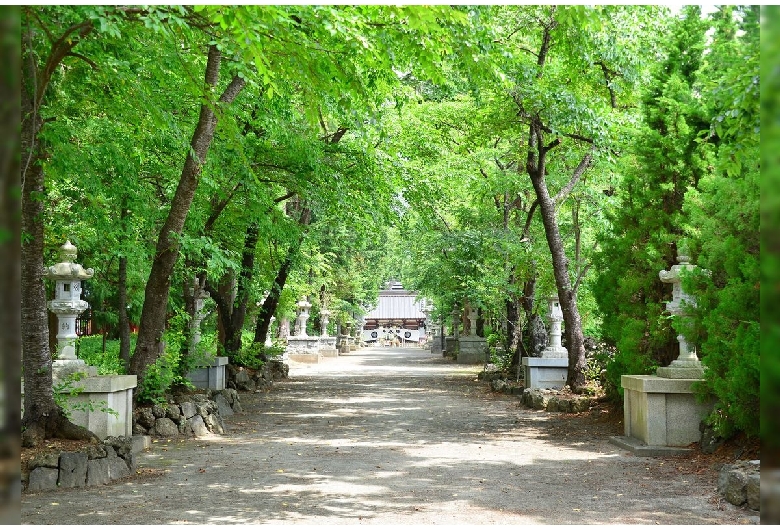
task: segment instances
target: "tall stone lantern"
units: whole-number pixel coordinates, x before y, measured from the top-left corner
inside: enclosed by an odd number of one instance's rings
[[[656,375],[621,375],[621,383],[624,393],[624,436],[611,438],[614,444],[639,454],[651,447],[656,454],[682,455],[691,453],[689,445],[701,441],[700,423],[713,409],[714,401],[711,397],[702,401],[694,390],[695,384],[703,378],[703,367],[695,352],[682,333],[677,336],[680,350],[678,358],[666,367],[657,368]],[[665,270],[659,271],[659,279],[664,283],[672,284],[672,300],[665,305],[674,319],[689,318],[688,308],[695,307],[695,299],[683,291],[680,277],[697,266],[689,264],[689,257],[679,251],[677,258],[678,263]]]
[[[300,311],[298,316],[296,320],[296,329],[297,333],[296,336],[301,337],[308,337],[306,326],[309,316],[308,310],[312,307],[312,304],[307,301],[306,297],[301,297],[301,298],[297,305]]]
[[[190,350],[195,351],[197,346],[201,340],[201,323],[206,316],[204,309],[205,302],[210,296],[206,291],[201,284],[200,279],[194,276],[190,292],[194,301],[194,310],[190,324]]]
[[[672,284],[672,301],[666,304],[666,310],[676,319],[686,318],[688,307],[695,307],[696,303],[694,297],[683,290],[681,282],[681,273],[695,269],[697,267],[689,263],[689,257],[683,252],[678,252],[677,260],[678,264],[674,265],[668,270],[659,271],[659,277],[662,282]],[[682,333],[676,336],[679,343],[679,356],[667,367],[658,368],[656,374],[660,377],[676,379],[694,379],[703,377],[703,368],[694,347],[688,344],[686,338]]]
[[[328,333],[327,328],[329,321],[329,317],[331,314],[330,310],[325,309],[320,310],[321,333],[321,337],[328,337]]]
[[[82,265],[75,263],[77,256],[77,249],[69,240],[60,249],[60,262],[56,264],[45,268],[44,276],[55,281],[56,286],[54,299],[47,303],[47,307],[58,316],[57,351],[57,359],[53,364],[55,375],[66,375],[62,372],[91,372],[84,361],[77,359],[75,352],[75,343],[78,338],[76,331],[76,318],[89,307],[88,303],[80,299],[82,291],[81,281],[92,278],[95,272],[92,268],[84,269]]]
[[[551,322],[548,345],[541,353],[541,357],[522,357],[521,362],[525,376],[525,386],[532,389],[541,388],[550,388],[561,389],[565,384],[567,379],[568,365],[568,350],[561,345],[561,325],[563,317],[560,301],[557,295],[553,295],[548,300],[549,318]]]
[[[549,298],[548,304],[549,316],[551,323],[551,328],[549,334],[549,341],[548,346],[541,352],[541,357],[546,358],[564,358],[568,359],[568,350],[562,346],[561,337],[561,324],[563,321],[563,314],[561,308],[559,299],[557,295],[554,295]]]
[[[77,257],[77,248],[68,241],[60,248],[60,263],[44,268],[44,276],[55,281],[55,297],[46,305],[58,317],[57,352],[58,359],[52,363],[52,375],[55,380],[62,381],[75,374],[83,374],[87,376],[79,378],[77,394],[67,396],[70,418],[73,423],[89,429],[101,440],[111,436],[133,436],[133,390],[137,385],[137,375],[97,375],[97,369],[76,358],[75,351],[75,342],[78,338],[75,327],[77,316],[88,308],[88,303],[80,299],[82,291],[81,281],[94,277],[94,269],[85,269],[75,261]],[[54,391],[62,394],[69,393],[69,388],[59,389],[55,387]],[[23,381],[21,389],[24,395]]]

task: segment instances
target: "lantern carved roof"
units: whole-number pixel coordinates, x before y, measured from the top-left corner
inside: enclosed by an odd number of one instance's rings
[[[74,262],[77,256],[77,248],[69,241],[67,241],[60,249],[60,258],[62,261],[54,265],[48,267],[44,267],[44,276],[50,279],[57,280],[83,280],[92,278],[94,274],[94,269],[90,268],[86,269],[81,265]]]

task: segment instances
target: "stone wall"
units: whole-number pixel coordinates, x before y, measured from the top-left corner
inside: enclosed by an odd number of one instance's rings
[[[227,388],[251,392],[258,392],[267,391],[271,387],[273,382],[287,379],[289,370],[289,366],[281,361],[273,360],[264,364],[261,369],[255,369],[228,364],[226,368]]]
[[[238,393],[235,389],[228,389],[217,391],[207,389],[200,393],[184,393],[172,396],[168,403],[136,408],[133,413],[133,434],[169,437],[174,436],[202,436],[209,433],[222,434],[226,431],[222,419],[242,410]]]
[[[136,464],[131,437],[108,437],[102,444],[87,446],[82,451],[53,453],[37,456],[29,462],[28,473],[23,474],[22,479],[23,489],[29,493],[56,489],[102,485],[128,476],[135,472]]]
[[[586,412],[595,404],[596,400],[588,396],[563,394],[554,390],[544,389],[534,389],[526,388],[523,393],[522,398],[523,404],[528,407],[539,410],[545,410],[549,412],[560,412],[573,413]]]

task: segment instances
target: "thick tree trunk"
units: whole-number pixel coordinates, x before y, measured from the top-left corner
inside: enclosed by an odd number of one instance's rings
[[[22,341],[21,312],[21,205],[20,199],[21,187],[19,150],[20,138],[18,134],[19,118],[21,114],[19,76],[21,66],[20,41],[20,30],[17,8],[13,8],[16,15],[7,12],[0,19],[0,34],[9,36],[0,43],[0,56],[6,66],[5,82],[0,83],[0,101],[6,102],[0,108],[0,122],[7,135],[0,147],[0,174],[5,176],[0,184],[0,229],[7,230],[10,237],[0,239],[0,255],[4,256],[0,261],[0,305],[4,308],[0,313],[0,350],[3,356],[2,383],[5,387],[2,428],[2,434],[5,440],[15,440],[21,430],[20,409],[21,411],[20,386]],[[4,443],[0,445],[0,459],[18,463],[19,449],[18,444]]]
[[[130,364],[131,373],[137,374],[141,386],[147,367],[154,363],[160,352],[160,344],[165,327],[167,306],[172,272],[179,255],[179,247],[176,236],[182,232],[198,184],[198,180],[217,126],[217,116],[213,107],[214,103],[209,102],[202,104],[199,118],[191,143],[191,148],[186,159],[168,216],[159,234],[155,257],[145,291],[145,297],[139,325],[139,333],[135,351]],[[213,90],[218,81],[221,59],[221,55],[215,44],[209,47],[205,78],[207,90]],[[218,101],[224,104],[232,102],[245,85],[245,80],[235,76]]]
[[[222,343],[226,355],[231,358],[242,349],[242,332],[246,318],[250,287],[253,276],[256,249],[259,236],[259,228],[257,222],[252,222],[247,227],[240,271],[235,299],[220,290],[215,288],[206,281],[206,289],[217,304],[219,317],[224,334]],[[231,287],[234,281],[230,281]]]
[[[22,102],[21,159],[22,193],[22,215],[21,226],[25,239],[21,246],[21,318],[23,366],[25,381],[25,388],[22,444],[27,447],[38,446],[45,438],[58,437],[81,439],[97,439],[93,433],[68,421],[60,407],[55,402],[53,397],[52,356],[48,341],[48,320],[43,272],[44,230],[44,177],[42,165],[44,154],[40,134],[43,124],[40,108],[53,69],[78,42],[75,33],[70,41],[56,41],[42,74],[38,72],[31,36],[28,31],[23,39]],[[79,37],[85,36],[92,29],[90,24],[79,32]]]
[[[553,265],[553,270],[565,325],[565,333],[569,358],[569,363],[567,383],[572,389],[577,389],[585,385],[584,371],[586,367],[585,351],[581,320],[577,305],[576,294],[572,287],[569,276],[568,263],[565,253],[555,214],[555,205],[549,194],[542,170],[531,173],[531,178],[538,200],[546,237],[551,254]]]

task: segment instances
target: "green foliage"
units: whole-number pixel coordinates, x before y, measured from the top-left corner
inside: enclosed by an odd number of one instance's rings
[[[267,347],[263,344],[252,341],[254,335],[245,331],[241,350],[230,358],[230,363],[234,365],[255,369],[260,369],[265,363],[263,357],[270,359],[281,358],[284,353],[284,347],[280,346],[275,346]]]
[[[761,147],[760,156],[762,173],[761,188],[761,263],[760,308],[763,319],[761,323],[761,373],[760,377],[761,443],[767,454],[780,455],[780,357],[777,353],[780,349],[780,306],[778,299],[780,280],[780,192],[780,119],[780,71],[774,58],[780,57],[780,8],[776,6],[764,6],[761,11],[762,23],[761,34]]]
[[[636,369],[641,371],[624,373],[646,373],[653,364],[668,365],[678,354],[676,335],[664,313],[664,302],[671,300],[670,290],[658,279],[658,273],[676,263],[677,246],[683,234],[682,204],[685,192],[697,184],[707,165],[698,148],[701,129],[709,128],[706,118],[694,93],[707,25],[700,19],[698,6],[683,9],[683,17],[673,23],[663,47],[664,57],[655,70],[643,97],[644,122],[627,130],[631,143],[626,146],[628,152],[618,167],[624,174],[614,199],[608,202],[608,217],[610,225],[599,238],[601,247],[593,263],[599,274],[592,286],[603,321],[602,332],[604,339],[620,350],[609,372],[611,384],[619,386],[619,369]]]
[[[78,358],[85,361],[88,365],[96,367],[99,375],[114,374],[125,374],[125,369],[123,363],[119,355],[119,340],[105,340],[105,353],[103,350],[103,335],[81,336],[76,342],[76,354]],[[131,351],[134,346],[137,338],[137,334],[130,334]]]
[[[616,402],[622,403],[623,395],[623,390],[621,382],[621,376],[626,374],[639,375],[649,374],[653,373],[658,367],[657,363],[648,355],[617,349],[612,357],[604,363],[604,372],[601,379],[606,395]]]
[[[137,396],[138,403],[167,403],[166,394],[173,387],[180,386],[187,388],[192,388],[192,383],[186,378],[186,374],[194,367],[194,360],[188,357],[183,359],[182,350],[186,344],[186,337],[184,330],[189,321],[189,316],[182,311],[178,311],[169,321],[169,326],[163,335],[164,351],[148,369],[138,389]]]

